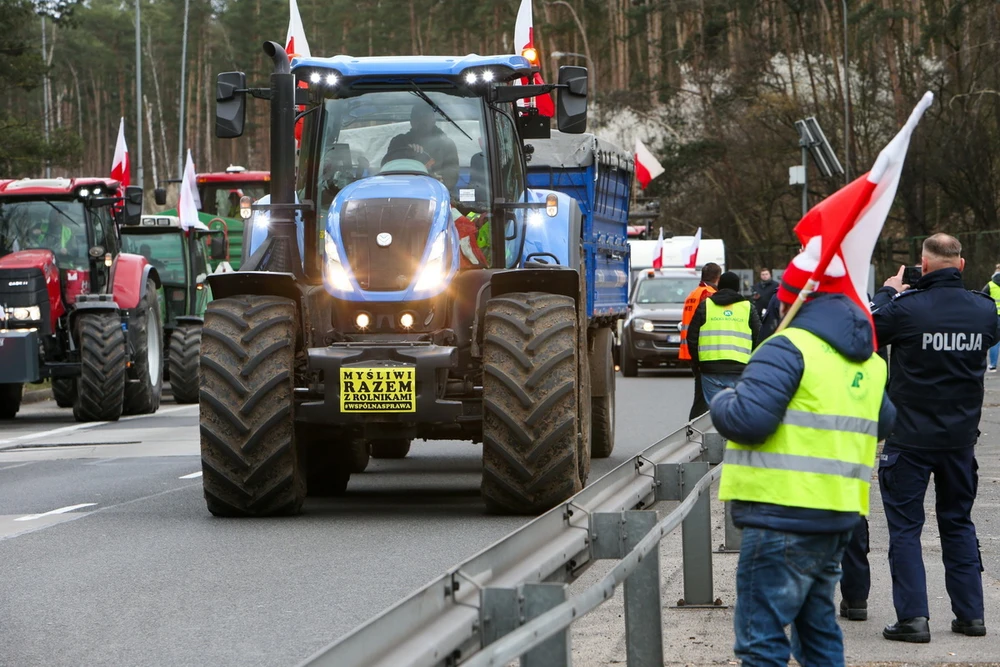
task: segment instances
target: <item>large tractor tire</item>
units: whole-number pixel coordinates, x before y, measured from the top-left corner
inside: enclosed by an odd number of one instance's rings
[[[201,325],[190,324],[178,325],[173,331],[170,338],[167,359],[171,390],[175,402],[182,404],[197,403],[199,395],[199,365],[202,331]]]
[[[19,383],[8,383],[4,384],[0,384],[0,418],[5,420],[14,419],[19,410],[22,398],[23,388],[23,384]]]
[[[395,438],[393,439],[371,441],[371,457],[377,459],[404,459],[408,454],[411,447],[411,440],[408,438]]]
[[[272,296],[242,296],[213,301],[208,307],[203,328],[200,391],[200,426],[204,492],[208,509],[213,515],[226,517],[294,515],[300,513],[306,494],[305,454],[296,434],[293,395],[295,342],[297,338],[297,317],[294,301]]]
[[[78,422],[101,421],[116,421],[122,416],[125,393],[127,356],[125,334],[122,328],[120,315],[116,312],[84,313],[77,317],[81,363],[81,374],[78,380],[76,400],[73,406],[74,417]]]
[[[136,315],[129,324],[134,345],[134,353],[133,366],[136,378],[126,384],[123,414],[128,415],[154,413],[159,407],[162,393],[163,371],[163,334],[157,289],[153,279],[148,279],[146,285],[146,292],[137,309]]]
[[[511,293],[490,300],[487,305],[484,330],[483,425],[483,475],[481,493],[489,511],[509,513],[538,514],[566,500],[582,488],[578,463],[579,431],[579,325],[574,299],[565,296],[542,293]]]
[[[336,443],[331,442],[329,437],[323,438],[322,431],[313,426],[298,424],[298,433],[304,446],[307,464],[307,494],[312,497],[334,497],[343,495],[346,491],[352,472],[353,465],[350,456]]]
[[[599,329],[595,337],[594,362],[591,366],[592,374],[602,373],[604,380],[604,396],[591,396],[592,446],[591,452],[593,458],[608,458],[613,451],[615,443],[615,389],[616,373],[612,363],[613,349],[613,337],[609,329]]]
[[[57,406],[61,408],[71,408],[76,401],[77,391],[77,384],[75,379],[59,378],[54,378],[51,382],[52,393]]]

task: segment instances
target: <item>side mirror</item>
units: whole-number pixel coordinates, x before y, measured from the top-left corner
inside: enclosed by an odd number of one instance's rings
[[[162,206],[166,206],[167,197],[166,188],[154,188],[154,200],[157,205]]]
[[[143,189],[138,186],[128,186],[125,190],[123,213],[123,224],[129,226],[138,225],[142,214],[143,194]]]
[[[587,106],[588,74],[586,68],[575,66],[562,66],[559,70],[559,84],[567,87],[558,90],[556,110],[557,124],[559,131],[564,133],[579,134],[586,131],[587,121]]]
[[[246,83],[246,75],[242,72],[225,72],[218,75],[217,82],[216,103],[216,136],[220,138],[234,138],[239,137],[243,134],[246,114],[246,99],[245,95]]]
[[[228,259],[228,254],[227,241],[222,233],[217,234],[212,234],[210,240],[210,259],[214,261],[220,261]]]

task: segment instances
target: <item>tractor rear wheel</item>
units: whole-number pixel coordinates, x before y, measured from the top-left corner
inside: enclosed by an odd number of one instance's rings
[[[604,396],[593,396],[591,400],[592,430],[592,457],[597,458],[608,458],[614,449],[615,419],[615,391],[616,373],[611,362],[613,342],[613,337],[609,329],[600,329],[595,338],[595,368],[591,372],[604,374]]]
[[[377,440],[371,442],[371,457],[377,459],[402,459],[406,457],[409,452],[411,445],[411,440],[408,438],[393,438],[395,439]]]
[[[19,409],[22,398],[23,383],[6,383],[0,385],[0,419],[14,419]]]
[[[295,303],[289,299],[271,296],[241,296],[213,301],[208,307],[202,332],[200,428],[204,494],[209,511],[216,516],[270,516],[299,514],[306,495],[305,454],[295,431],[293,394],[295,345],[298,327]]]
[[[201,325],[184,324],[176,327],[171,334],[167,359],[167,365],[169,373],[169,380],[173,397],[176,403],[197,403],[199,395],[199,365],[202,331]]]
[[[76,400],[73,406],[74,417],[78,422],[101,421],[117,421],[122,414],[125,394],[127,355],[125,337],[119,313],[115,312],[84,313],[77,317],[81,363],[81,374],[77,382]]]
[[[149,278],[146,283],[146,292],[129,324],[134,345],[133,367],[137,378],[126,383],[123,414],[128,415],[154,413],[159,408],[162,390],[163,372],[163,335],[157,288],[153,280]]]
[[[73,406],[76,400],[77,390],[76,379],[55,378],[51,380],[52,393],[55,401],[58,407],[63,408],[69,408]]]
[[[578,467],[579,409],[579,324],[574,299],[565,296],[542,293],[511,293],[490,300],[487,305],[484,330],[483,425],[483,477],[481,493],[489,510],[499,512],[538,514],[569,498],[582,488]]]

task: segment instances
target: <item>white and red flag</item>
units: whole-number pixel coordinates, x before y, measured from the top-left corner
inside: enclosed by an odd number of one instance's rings
[[[652,180],[664,173],[664,169],[660,163],[644,144],[637,137],[635,147],[635,160],[636,164],[635,173],[642,189],[645,189]]]
[[[535,68],[539,65],[538,52],[534,44],[532,0],[521,0],[516,19],[514,34],[514,48],[516,54],[525,56]],[[533,98],[541,116],[551,117],[555,116],[555,108],[550,94],[543,94]],[[540,73],[535,72],[531,79],[525,78],[521,79],[521,85],[534,84],[540,85],[544,83]]]
[[[130,185],[130,166],[129,155],[125,139],[124,126],[124,118],[121,118],[112,166],[110,175],[112,179],[119,181],[123,189]]]
[[[286,51],[290,58],[294,57],[307,58],[311,56],[302,21],[296,0],[289,0],[290,4],[290,15],[287,33],[286,44]]]
[[[702,228],[699,227],[693,239],[691,244],[688,248],[686,254],[686,260],[685,267],[691,269],[696,268],[698,252],[700,248],[700,243],[702,236]]]
[[[652,260],[652,267],[657,270],[662,269],[663,263],[663,231],[661,226],[659,233]]]
[[[798,302],[804,301],[810,292],[817,290],[824,275],[841,274],[840,265],[842,261],[847,280],[842,282],[845,294],[871,318],[867,290],[868,275],[873,251],[895,197],[911,136],[921,117],[933,101],[933,93],[927,92],[916,106],[901,130],[880,153],[870,171],[828,197],[808,212],[796,226],[795,231],[804,247],[815,237],[820,237],[821,252],[819,260],[805,288],[799,293]],[[836,257],[836,271],[826,271]]]
[[[201,202],[197,187],[195,170],[190,149],[187,153],[186,161],[179,193],[178,214],[182,228],[186,230],[191,228],[200,229],[208,229],[198,218],[198,211],[201,207]]]

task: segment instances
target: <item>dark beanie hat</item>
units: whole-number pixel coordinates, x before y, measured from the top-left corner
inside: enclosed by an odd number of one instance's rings
[[[739,275],[731,271],[727,271],[721,275],[718,284],[718,289],[729,289],[738,292],[740,291],[740,279]]]

